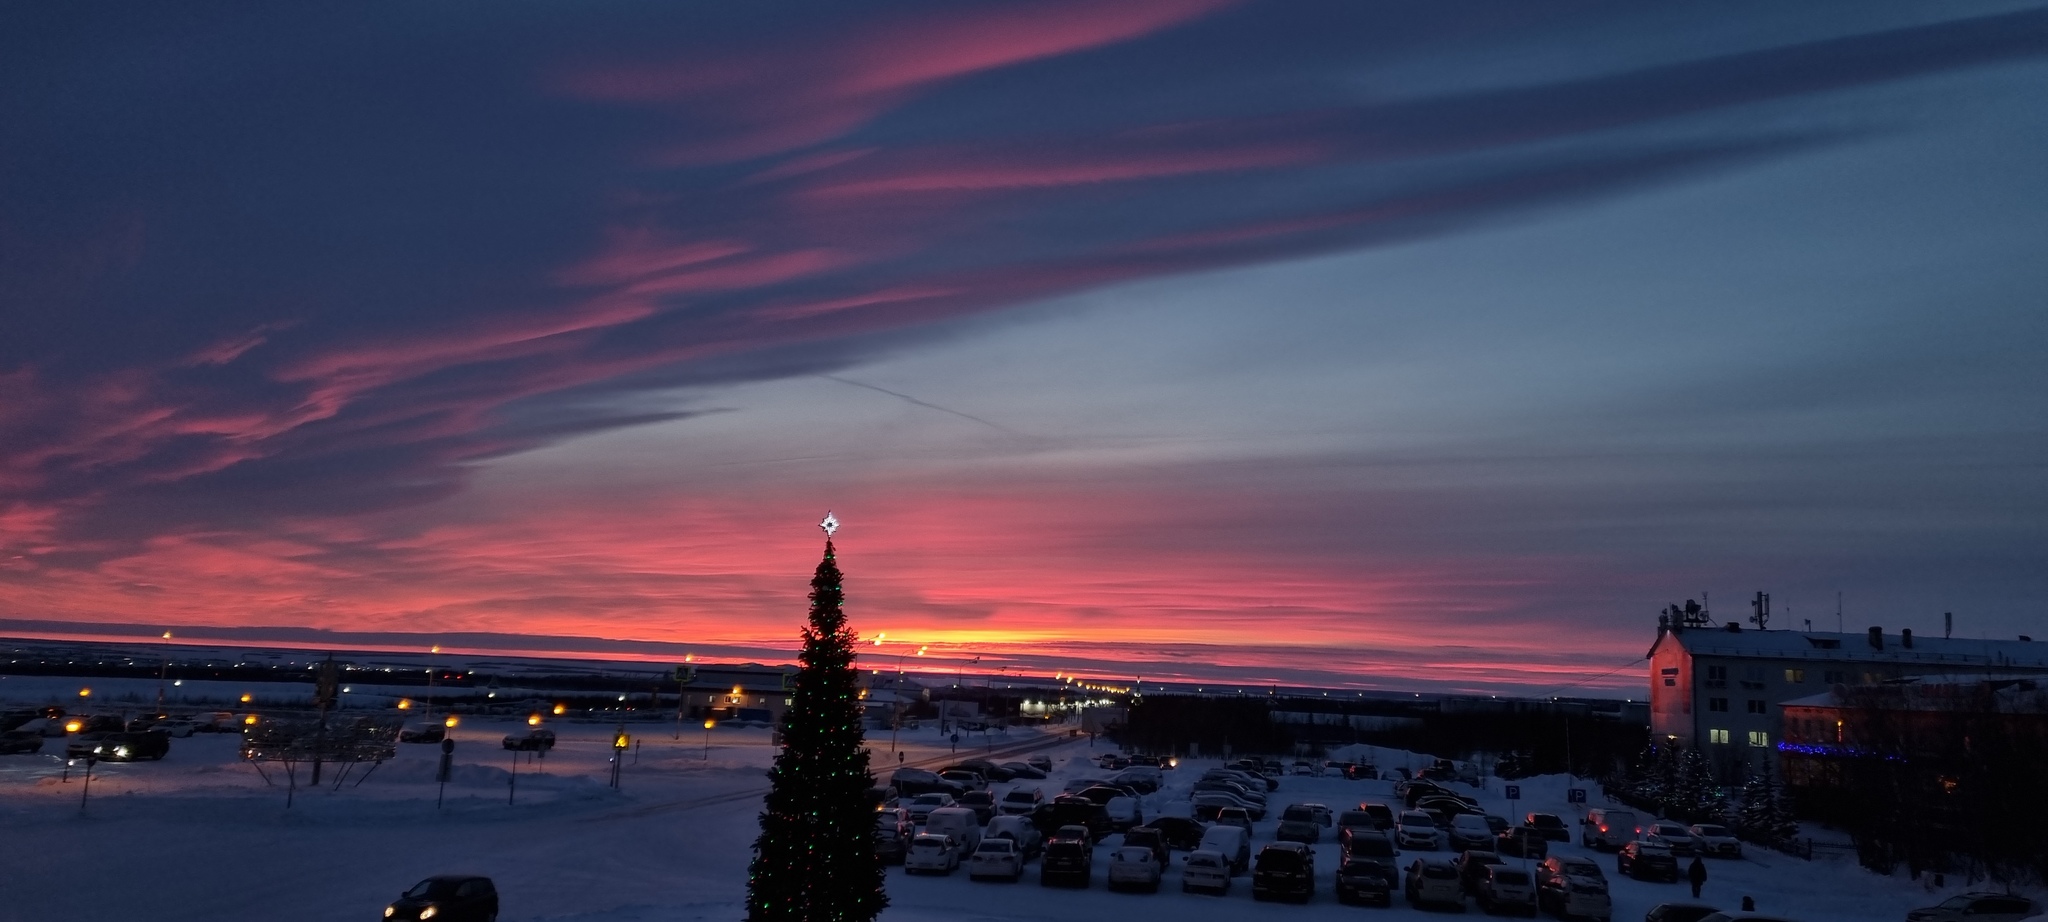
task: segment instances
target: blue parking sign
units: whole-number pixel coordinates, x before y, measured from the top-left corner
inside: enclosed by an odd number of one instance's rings
[[[1587,798],[1585,789],[1575,788],[1568,789],[1568,802],[1572,804],[1582,804],[1586,802]]]
[[[1519,785],[1505,785],[1505,795],[1508,800],[1519,800],[1520,796],[1520,789]]]

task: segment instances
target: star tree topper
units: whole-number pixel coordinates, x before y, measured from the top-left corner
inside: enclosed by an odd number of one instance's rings
[[[840,524],[838,520],[829,509],[827,514],[820,525],[829,539],[833,536]]]

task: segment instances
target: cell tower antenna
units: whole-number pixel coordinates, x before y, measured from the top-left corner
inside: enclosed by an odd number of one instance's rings
[[[1842,592],[1838,589],[1837,598],[1837,609],[1838,633],[1844,633],[1842,602]]]

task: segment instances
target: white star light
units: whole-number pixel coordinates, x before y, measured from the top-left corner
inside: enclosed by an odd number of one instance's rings
[[[828,510],[827,515],[821,523],[821,527],[830,539],[833,536],[840,524],[834,515]]]

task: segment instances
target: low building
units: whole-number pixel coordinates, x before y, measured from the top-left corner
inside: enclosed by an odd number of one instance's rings
[[[2013,641],[1916,637],[1910,629],[1891,634],[1873,626],[1866,634],[1746,629],[1736,623],[1709,626],[1702,618],[1660,619],[1658,637],[1649,652],[1650,726],[1655,738],[1704,751],[1725,781],[1740,777],[1743,768],[1776,761],[1784,725],[1781,703],[1840,685],[1872,685],[1913,676],[2008,674],[2048,674],[2048,645],[2023,638]]]
[[[2048,675],[2001,675],[1993,676],[1920,676],[1875,684],[1839,685],[1823,693],[1783,702],[1783,738],[1778,746],[1788,784],[1828,783],[1845,760],[1864,759],[1903,760],[1938,765],[1944,762],[1967,763],[1985,758],[1987,746],[2013,746],[2030,751],[2048,751]]]

